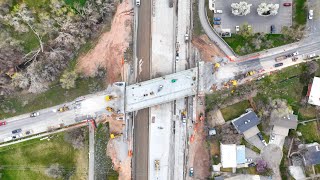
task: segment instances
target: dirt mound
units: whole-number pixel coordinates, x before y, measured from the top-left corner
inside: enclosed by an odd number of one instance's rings
[[[225,57],[226,55],[212,42],[210,40],[207,35],[202,35],[198,37],[194,37],[192,41],[192,44],[200,51],[202,60],[207,61],[213,61],[213,57],[216,56],[221,57]]]
[[[122,71],[122,65],[124,53],[129,46],[129,42],[131,41],[131,27],[133,20],[133,6],[131,0],[124,0],[118,7],[111,26],[111,30],[102,34],[98,42],[95,47],[86,54],[79,58],[78,66],[77,67],[77,71],[82,73],[87,76],[94,76],[97,72],[98,68],[103,68],[107,70],[107,81],[110,83],[120,80]]]

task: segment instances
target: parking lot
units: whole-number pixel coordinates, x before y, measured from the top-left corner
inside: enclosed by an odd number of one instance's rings
[[[270,0],[266,1],[252,0],[246,0],[247,4],[252,4],[250,11],[250,13],[245,16],[236,16],[232,14],[231,4],[240,2],[242,0],[215,0],[215,10],[222,10],[222,14],[214,14],[215,17],[221,17],[221,25],[215,25],[215,29],[219,32],[222,29],[230,29],[231,33],[236,33],[235,26],[240,26],[245,23],[247,23],[252,26],[253,33],[261,32],[270,33],[271,25],[275,25],[275,32],[276,34],[280,33],[283,26],[292,26],[292,6],[283,6],[283,3],[292,3],[292,0],[286,0],[288,1],[280,0]],[[278,14],[274,16],[264,17],[258,15],[257,10],[259,4],[264,2],[275,4],[279,4]]]

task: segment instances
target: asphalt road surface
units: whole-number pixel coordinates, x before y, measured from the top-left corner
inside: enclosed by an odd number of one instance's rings
[[[138,82],[145,81],[150,79],[150,64],[151,42],[151,1],[142,1],[140,8],[139,6],[138,15],[137,40],[137,59],[138,57],[137,78]],[[134,164],[133,179],[138,180],[148,180],[148,169],[149,135],[149,108],[147,108],[137,111],[134,120],[134,145],[133,158]]]

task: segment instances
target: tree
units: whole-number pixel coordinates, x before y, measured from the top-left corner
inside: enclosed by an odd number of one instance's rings
[[[247,24],[249,23],[245,23],[241,25],[239,32],[240,35],[246,38],[251,37],[249,36],[253,36],[253,33],[252,28]]]
[[[257,11],[260,16],[271,16],[271,15],[273,16],[278,14],[279,4],[270,4],[262,3],[258,5]]]
[[[231,6],[232,10],[232,14],[236,15],[237,16],[244,16],[250,13],[250,9],[252,5],[253,4],[249,4],[246,2],[241,2],[237,3],[232,3]]]
[[[62,76],[60,80],[61,86],[62,88],[66,89],[70,89],[75,87],[75,82],[77,78],[78,77],[76,72],[74,71],[69,71],[71,72],[66,71]]]
[[[298,26],[294,28],[292,27],[283,26],[285,27],[282,27],[281,32],[285,37],[287,40],[291,39],[295,40],[299,40],[303,37],[304,33],[304,26]]]

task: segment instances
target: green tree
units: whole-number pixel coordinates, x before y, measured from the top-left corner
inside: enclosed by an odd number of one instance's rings
[[[60,79],[61,87],[65,89],[70,89],[75,87],[75,82],[78,76],[76,72],[74,71],[72,71],[70,72],[67,71],[65,72],[64,73]]]

